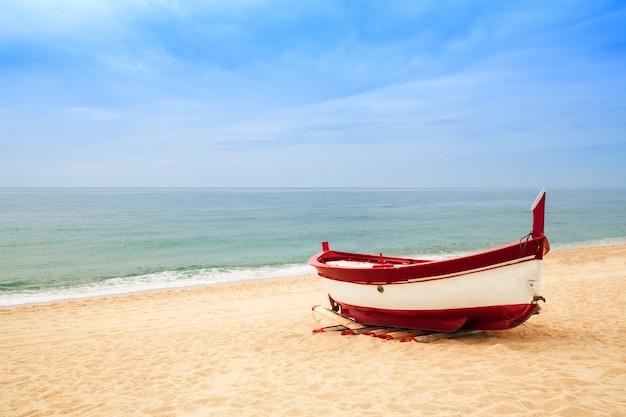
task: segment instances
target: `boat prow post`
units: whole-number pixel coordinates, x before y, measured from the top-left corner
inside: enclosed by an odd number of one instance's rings
[[[545,209],[546,189],[544,186],[537,196],[531,207],[533,214],[533,222],[532,235],[535,239],[544,236]]]

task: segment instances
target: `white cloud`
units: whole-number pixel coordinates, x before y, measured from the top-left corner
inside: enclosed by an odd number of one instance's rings
[[[17,38],[30,39],[36,38],[43,39],[50,36],[74,34],[87,29],[94,30],[105,23],[110,24],[115,22],[115,18],[120,16],[122,2],[67,0],[21,0],[2,2],[0,9],[0,37],[7,39]]]
[[[64,110],[68,114],[95,120],[102,121],[118,119],[121,115],[117,112],[109,110],[103,108],[85,107],[71,107]]]

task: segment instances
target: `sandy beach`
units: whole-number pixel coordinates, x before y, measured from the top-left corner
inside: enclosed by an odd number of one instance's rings
[[[342,336],[338,333],[313,334],[311,330],[331,323],[312,315],[311,306],[328,303],[322,282],[312,275],[294,279],[115,297],[0,310],[0,416],[364,416],[488,416],[503,415],[536,416],[626,416],[626,244],[553,251],[545,258],[541,293],[547,300],[541,313],[515,329],[424,343],[391,341],[365,336]]]

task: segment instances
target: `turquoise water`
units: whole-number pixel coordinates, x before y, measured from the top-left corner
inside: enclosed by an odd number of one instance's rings
[[[0,189],[0,307],[65,299],[237,281],[315,274],[307,264],[309,257],[321,249],[321,241],[328,240],[334,249],[403,256],[443,257],[484,249],[518,240],[530,231],[532,219],[530,207],[539,189],[532,189],[147,189]],[[626,242],[626,190],[559,189],[548,190],[545,229],[553,248],[561,248]]]

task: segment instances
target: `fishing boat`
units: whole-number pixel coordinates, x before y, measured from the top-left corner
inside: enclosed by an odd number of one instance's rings
[[[327,241],[322,243],[322,251],[309,258],[309,264],[316,268],[327,289],[331,309],[341,315],[362,324],[419,329],[441,332],[453,332],[461,329],[476,330],[503,330],[518,326],[540,310],[539,301],[545,301],[540,295],[541,266],[543,258],[549,251],[549,243],[544,233],[544,227],[546,191],[543,187],[531,206],[533,220],[532,231],[518,241],[499,247],[463,256],[440,260],[427,260],[353,253],[331,250]]]

